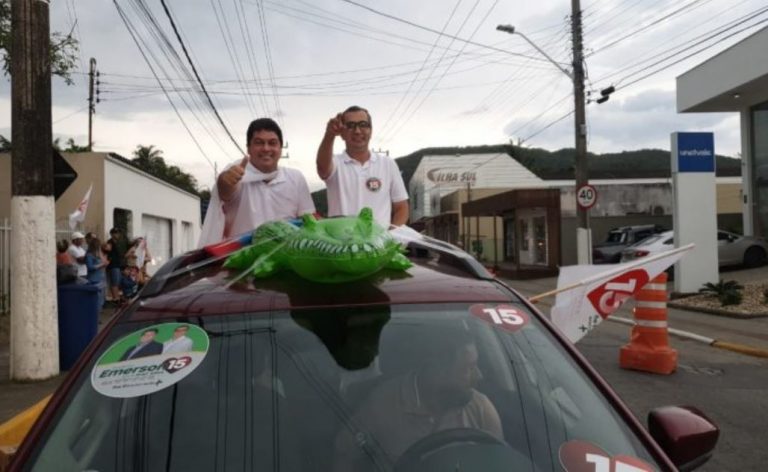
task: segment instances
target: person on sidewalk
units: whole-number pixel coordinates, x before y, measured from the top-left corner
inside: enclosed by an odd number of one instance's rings
[[[88,271],[85,262],[86,251],[83,246],[85,239],[84,235],[79,232],[74,232],[71,236],[72,241],[67,250],[68,253],[72,258],[77,266],[77,274],[78,278],[86,279]]]
[[[130,242],[120,228],[114,227],[110,231],[110,237],[104,245],[104,250],[109,261],[107,268],[107,276],[111,299],[112,302],[117,303],[121,300],[120,286],[122,275],[122,268],[125,264],[125,256],[131,247],[136,244],[136,241]]]
[[[131,271],[130,266],[124,265],[121,270],[119,288],[122,295],[117,304],[122,305],[128,302],[128,300],[135,296],[138,291],[138,284],[131,276]]]
[[[275,121],[269,118],[260,118],[250,123],[246,134],[248,155],[225,169],[218,177],[212,192],[198,246],[202,247],[230,237],[251,231],[264,222],[275,220],[285,220],[299,217],[307,213],[314,213],[315,209],[306,180],[299,170],[277,166],[282,154],[283,137],[281,129]]]
[[[99,288],[98,297],[98,309],[101,310],[104,304],[106,288],[106,267],[108,263],[103,254],[101,248],[101,242],[97,237],[92,237],[88,244],[88,251],[86,254],[87,278],[89,282]]]
[[[358,214],[363,207],[370,207],[373,211],[375,220],[386,229],[392,225],[399,226],[407,223],[409,217],[408,194],[398,167],[394,160],[388,156],[371,151],[369,145],[372,133],[372,120],[368,111],[358,106],[352,106],[328,120],[324,136],[318,149],[316,161],[318,176],[327,184],[328,216],[353,216]],[[338,135],[345,143],[345,152],[333,156],[333,144]]]

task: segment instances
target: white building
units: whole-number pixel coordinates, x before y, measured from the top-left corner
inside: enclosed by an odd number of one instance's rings
[[[677,78],[677,110],[682,113],[701,112],[739,112],[741,120],[742,190],[743,195],[742,206],[744,233],[768,236],[768,28],[764,28],[686,72]]]
[[[538,177],[506,153],[451,155],[429,155],[422,158],[409,183],[409,196],[411,221],[415,222],[427,217],[435,216],[441,214],[440,203],[441,198],[459,189],[469,189],[470,197],[472,188],[483,189],[537,188],[547,187],[543,180]]]
[[[576,264],[575,229],[577,224],[576,211],[575,182],[571,180],[556,180],[541,178],[506,153],[486,153],[488,154],[424,156],[415,170],[409,185],[412,223],[429,235],[466,248],[483,261],[496,266],[517,266],[517,271],[545,268],[556,274],[557,266]],[[670,178],[591,179],[598,193],[597,203],[590,211],[594,242],[601,242],[611,228],[639,224],[657,224],[672,228],[673,196]],[[739,231],[742,177],[716,177],[717,218],[723,229]]]
[[[108,153],[61,153],[65,160],[77,172],[77,177],[55,203],[57,239],[69,239],[68,215],[75,210],[92,184],[92,191],[85,220],[77,228],[80,232],[95,232],[101,240],[108,239],[110,227],[118,227],[131,237],[145,236],[153,261],[147,269],[152,273],[170,258],[195,248],[200,233],[201,219],[200,201],[199,197],[141,171],[119,155]],[[11,181],[11,154],[0,154],[0,225],[10,217]],[[0,251],[4,250],[0,244]]]

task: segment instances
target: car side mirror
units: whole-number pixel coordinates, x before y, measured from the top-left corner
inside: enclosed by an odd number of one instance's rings
[[[687,406],[668,406],[652,409],[648,416],[648,429],[650,434],[681,472],[693,470],[705,463],[712,455],[715,446],[719,437],[719,429],[716,424],[695,407]]]

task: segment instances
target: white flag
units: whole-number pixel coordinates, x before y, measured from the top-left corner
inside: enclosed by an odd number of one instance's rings
[[[139,269],[143,267],[146,256],[146,238],[142,237],[135,249],[135,254],[137,258],[136,264]]]
[[[72,231],[74,230],[78,222],[83,222],[85,218],[87,211],[91,193],[92,189],[92,182],[84,197],[79,204],[75,211],[69,215],[69,225]]]
[[[644,286],[681,258],[688,251],[693,248],[693,243],[689,245],[636,261],[609,266],[589,265],[581,265],[561,267],[558,279],[558,290],[570,287],[570,289],[557,293],[555,304],[551,311],[551,318],[553,322],[569,340],[575,343],[616,310],[629,298],[633,296]]]

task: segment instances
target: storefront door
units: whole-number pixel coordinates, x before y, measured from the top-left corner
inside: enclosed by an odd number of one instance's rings
[[[544,266],[548,265],[548,256],[547,252],[548,242],[548,237],[546,221],[546,209],[539,208],[517,210],[520,239],[520,263],[523,265],[540,265]]]

